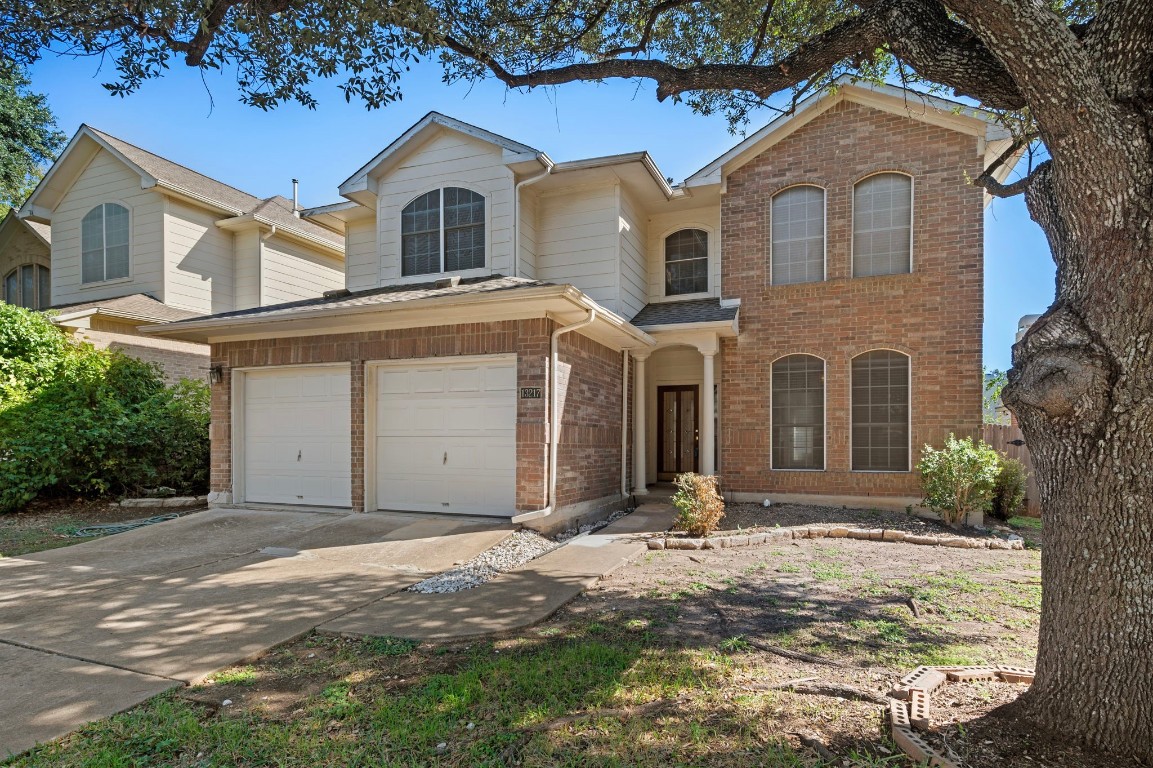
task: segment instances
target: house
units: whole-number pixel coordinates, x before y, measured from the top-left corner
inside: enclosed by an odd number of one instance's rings
[[[343,233],[299,216],[294,203],[283,197],[258,198],[86,125],[81,127],[17,214],[8,216],[0,226],[0,271],[5,275],[4,300],[33,308],[57,310],[53,321],[64,330],[99,347],[111,347],[163,366],[168,378],[204,378],[209,364],[206,344],[143,335],[140,328],[217,313],[313,297],[344,286]]]
[[[304,218],[345,233],[346,291],[316,299],[242,309],[145,329],[148,335],[211,344],[213,376],[212,501],[221,505],[298,505],[496,515],[546,530],[620,506],[623,498],[686,471],[718,473],[728,499],[792,499],[902,507],[918,499],[914,458],[921,445],[976,431],[981,423],[982,191],[969,183],[1010,146],[1009,136],[981,112],[902,89],[843,84],[833,93],[809,99],[673,187],[645,152],[557,162],[537,149],[434,112],[412,126],[339,186],[342,202],[305,211]]]

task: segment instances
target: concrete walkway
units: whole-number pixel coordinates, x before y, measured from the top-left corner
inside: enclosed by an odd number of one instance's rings
[[[582,536],[551,552],[476,588],[448,594],[399,593],[373,602],[319,626],[317,631],[348,636],[388,635],[425,640],[441,640],[494,634],[524,628],[545,620],[561,607],[608,574],[647,551],[647,539],[639,534],[666,530],[672,522],[673,510],[666,503],[643,504],[638,510],[593,534]]]
[[[395,514],[358,515],[278,511],[274,512],[214,510],[68,548],[0,560],[0,758],[63,735],[89,721],[117,713],[167,689],[192,683],[224,667],[244,662],[327,621],[469,559],[503,540],[513,529],[487,520]]]

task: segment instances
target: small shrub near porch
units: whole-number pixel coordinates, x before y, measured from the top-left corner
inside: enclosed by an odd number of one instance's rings
[[[685,473],[674,479],[677,490],[671,500],[673,505],[679,510],[674,522],[674,529],[684,531],[693,536],[704,536],[716,529],[720,521],[724,516],[724,502],[717,490],[717,480],[716,476]]]
[[[950,433],[943,448],[937,449],[925,444],[917,468],[920,473],[925,505],[941,515],[946,524],[956,526],[963,522],[969,513],[988,509],[1001,466],[1001,458],[997,452],[982,441],[974,442],[970,437],[958,439]]]

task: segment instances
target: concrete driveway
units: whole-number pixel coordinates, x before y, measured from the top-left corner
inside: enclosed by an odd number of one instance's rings
[[[165,690],[198,681],[216,670],[257,656],[264,650],[472,557],[509,536],[512,528],[484,520],[384,513],[361,515],[302,512],[213,510],[80,545],[0,561],[0,758],[62,735],[91,720],[111,715]]]

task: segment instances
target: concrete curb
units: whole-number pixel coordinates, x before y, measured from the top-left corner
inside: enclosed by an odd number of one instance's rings
[[[865,529],[838,527],[813,526],[804,528],[782,528],[764,532],[704,538],[669,536],[650,538],[647,545],[650,550],[702,550],[756,546],[796,539],[843,538],[957,548],[1009,550],[1024,550],[1024,539],[1007,540],[996,537],[978,538],[950,535],[918,535],[892,529]]]

